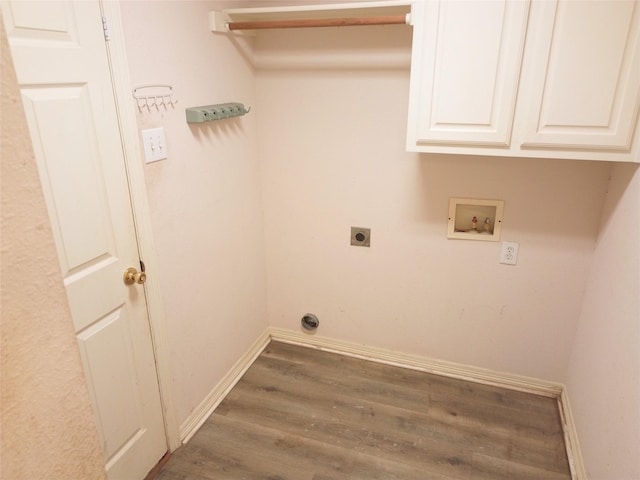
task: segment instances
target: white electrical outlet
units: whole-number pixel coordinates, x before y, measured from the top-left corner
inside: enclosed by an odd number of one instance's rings
[[[145,155],[145,162],[150,163],[168,158],[164,129],[161,126],[160,128],[148,129],[142,131],[143,144]]]
[[[500,264],[516,265],[517,261],[519,245],[517,242],[511,242],[503,241],[501,245],[500,258]]]

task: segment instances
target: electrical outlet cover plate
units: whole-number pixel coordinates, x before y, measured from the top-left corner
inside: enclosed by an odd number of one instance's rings
[[[503,241],[501,245],[500,260],[500,264],[516,265],[517,261],[519,245],[517,242],[513,242]]]
[[[370,247],[370,240],[371,232],[369,228],[357,227],[351,227],[350,244],[354,246]]]

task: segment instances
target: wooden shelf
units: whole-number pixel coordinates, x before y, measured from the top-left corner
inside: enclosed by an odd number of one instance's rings
[[[333,4],[250,8],[228,9],[220,11],[211,11],[209,17],[211,30],[215,32],[230,32],[229,24],[237,22],[275,22],[273,28],[292,28],[290,22],[298,20],[303,21],[298,25],[301,29],[307,26],[317,26],[315,20],[355,19],[363,19],[363,22],[354,21],[353,23],[362,24],[369,24],[367,19],[375,18],[405,16],[406,19],[411,10],[411,1],[380,1],[378,2],[368,2]]]

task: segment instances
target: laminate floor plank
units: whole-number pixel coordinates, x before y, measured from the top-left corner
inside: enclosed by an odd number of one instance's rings
[[[347,359],[331,366],[333,358],[329,357],[329,366],[320,363],[305,365],[291,365],[280,371],[276,361],[265,359],[256,365],[256,369],[274,370],[296,382],[301,382],[306,379],[315,383],[317,389],[326,388],[336,388],[344,393],[423,412],[425,408],[440,409],[454,415],[481,416],[484,421],[489,420],[486,416],[492,416],[493,423],[506,422],[510,429],[514,423],[524,428],[530,425],[535,429],[543,419],[555,424],[559,419],[556,399],[549,398],[541,400],[535,396],[535,402],[531,402],[531,395],[514,392],[504,393],[504,389],[457,380],[448,379],[443,383],[442,377],[368,362],[354,359]],[[371,371],[352,370],[348,362],[355,361],[371,365]],[[333,374],[327,373],[327,369],[339,373],[337,377]],[[385,375],[381,377],[380,370],[386,370]],[[523,416],[522,411],[526,411],[531,415]],[[254,375],[264,374],[264,370]]]
[[[441,394],[456,401],[456,396],[474,395],[474,405],[486,403],[492,406],[512,407],[520,411],[524,408],[538,416],[542,415],[557,418],[558,414],[555,401],[551,399],[547,402],[539,402],[539,398],[523,392],[507,391],[508,395],[505,395],[505,388],[484,385],[409,369],[405,369],[380,363],[363,361],[359,359],[309,348],[297,354],[300,347],[283,343],[274,343],[272,347],[261,356],[260,360],[272,358],[282,360],[291,367],[287,374],[297,374],[292,365],[306,366],[306,371],[327,367],[334,371],[338,369],[342,374],[338,377],[314,375],[317,381],[325,380],[327,385],[338,385],[343,386],[366,379],[376,382],[379,388],[387,388],[402,389],[404,395],[413,390],[422,393],[426,392],[434,396]]]
[[[508,455],[514,460],[526,465],[549,463],[547,458],[555,452],[537,440],[534,435],[520,434],[510,439],[480,425],[462,428],[460,424],[435,422],[426,414],[411,413],[396,408],[343,397],[336,395],[332,398],[302,399],[281,391],[264,392],[249,390],[236,393],[216,414],[237,418],[249,419],[253,423],[283,430],[291,434],[318,438],[325,442],[336,442],[346,448],[385,458],[399,458],[407,464],[422,465],[425,461],[437,465],[440,473],[460,475],[459,471],[474,463],[471,468],[476,470],[481,467],[468,456],[474,452],[496,455]],[[468,455],[451,454],[462,448]],[[489,478],[500,478],[494,471]],[[310,417],[308,405],[312,405],[312,414]],[[531,478],[541,478],[537,475]]]
[[[459,392],[448,393],[437,400],[439,392],[430,385],[409,402],[414,391],[396,390],[387,398],[376,397],[377,382],[370,388],[363,387],[362,382],[368,381],[361,376],[335,385],[340,395],[352,395],[359,400],[367,400],[409,409],[420,414],[427,412],[435,419],[439,419],[447,424],[453,424],[464,433],[482,432],[482,425],[492,424],[492,434],[512,436],[516,428],[516,434],[523,437],[523,441],[549,443],[553,449],[564,442],[556,400],[524,394],[528,399],[528,403],[545,405],[546,411],[544,415],[530,408],[524,408],[524,404],[517,408],[505,408],[503,404],[494,403],[489,405],[476,401],[477,395],[472,394],[474,389],[497,389],[481,385],[472,385],[470,395],[467,391],[463,397]],[[270,373],[261,369],[262,364],[255,364],[255,369],[246,375],[243,383],[247,386],[253,383],[255,388],[264,388],[268,393],[268,382],[274,383],[275,379],[270,377]],[[294,375],[293,388],[285,392],[292,400],[298,393],[312,391],[319,395],[328,390],[324,384],[321,388],[314,388],[313,382],[308,385],[302,375]],[[503,398],[513,396],[522,396],[521,392],[508,392],[499,394]],[[311,399],[299,398],[300,403],[308,403]],[[325,372],[315,372],[319,376],[332,375]],[[473,432],[463,432],[466,424]],[[404,421],[407,416],[399,416],[399,421]],[[279,386],[280,390],[287,384],[283,382]],[[289,377],[293,373],[289,370],[285,373]],[[391,366],[395,371],[402,370]],[[341,379],[347,376],[341,373]],[[417,372],[424,376],[429,374]],[[341,368],[340,372],[346,371]]]
[[[271,342],[188,444],[174,452],[157,479],[168,480],[259,479],[282,480],[386,479],[483,480],[570,480],[570,475],[557,401],[549,398],[353,358],[316,349]]]
[[[295,479],[312,478],[317,475],[333,478],[394,478],[411,480],[424,478],[422,471],[400,463],[359,453],[355,453],[341,447],[320,441],[289,434],[282,431],[223,417],[219,417],[216,422],[209,423],[203,427],[199,442],[218,444],[218,455],[242,461],[242,471],[251,472],[251,478],[268,478],[272,476]],[[254,455],[246,455],[247,451],[252,451]]]
[[[496,387],[472,384],[462,390],[452,390],[448,384],[446,388],[429,383],[424,383],[418,387],[409,385],[403,380],[392,379],[398,384],[394,385],[387,379],[384,384],[378,379],[367,377],[365,373],[356,375],[350,374],[348,369],[341,366],[338,370],[340,378],[330,377],[336,373],[335,367],[312,366],[308,367],[300,366],[279,370],[271,359],[260,359],[245,377],[247,382],[268,377],[272,379],[279,376],[286,377],[295,388],[306,391],[310,389],[321,391],[331,388],[343,394],[388,404],[420,412],[426,409],[437,409],[454,416],[464,414],[470,417],[481,416],[484,422],[490,419],[494,424],[506,423],[510,429],[514,424],[522,428],[537,428],[544,421],[551,423],[559,422],[557,400],[549,398],[543,399],[536,397],[534,402],[527,398],[528,403],[521,402],[517,405],[511,399],[514,395],[505,394],[503,389],[492,403],[483,398],[488,390],[496,390]],[[522,416],[524,410],[534,416]],[[423,379],[431,374],[421,373]],[[470,382],[454,381],[465,385]],[[328,378],[330,383],[321,381]],[[520,392],[512,392],[520,396]],[[398,371],[398,367],[391,367]],[[533,403],[535,408],[529,407]],[[538,403],[546,408],[542,409]]]

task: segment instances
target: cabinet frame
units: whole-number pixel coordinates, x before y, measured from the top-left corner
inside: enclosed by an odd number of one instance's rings
[[[439,35],[445,25],[472,25],[478,9],[486,8],[490,11],[502,2],[483,0],[471,1],[475,8],[466,12],[460,5],[469,3],[464,0],[432,0],[413,3],[412,12],[414,26],[407,138],[407,151],[453,154],[630,162],[640,163],[640,2],[632,0],[609,2],[605,0],[507,0],[508,5],[524,8],[525,17],[505,14],[502,20],[496,13],[488,15],[497,30],[503,21],[503,33],[523,31],[521,56],[503,53],[501,44],[493,41],[491,36],[475,36],[473,31],[459,35],[461,46],[447,49],[438,43],[451,43],[446,34]],[[474,62],[473,52],[492,48],[494,52],[483,57],[500,59],[487,67],[491,72],[500,61],[511,62],[511,67],[495,71],[504,73],[502,84],[513,88],[493,89],[490,82],[481,83],[477,90],[486,102],[460,102],[455,91],[461,85],[473,85],[473,75],[449,82],[438,81],[439,76],[448,75],[437,70],[443,64],[463,65]],[[484,118],[489,110],[492,118],[482,123],[475,120],[477,104]],[[452,12],[467,18],[462,20],[440,19]],[[481,62],[474,68],[483,77],[485,63]],[[479,42],[480,47],[468,48],[463,42]],[[519,38],[511,34],[511,45],[521,46],[512,39]],[[445,60],[437,56],[446,55],[454,58]],[[509,72],[516,72],[512,79]],[[460,7],[451,9],[450,4]]]

